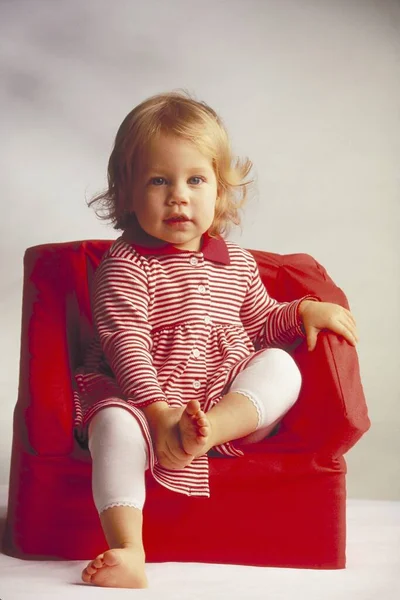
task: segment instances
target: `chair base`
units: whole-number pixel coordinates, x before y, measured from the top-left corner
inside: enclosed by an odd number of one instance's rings
[[[148,477],[143,532],[147,562],[195,562],[312,569],[345,569],[346,513],[345,463],[343,458],[334,468],[314,468],[311,459],[308,467],[292,469],[286,464],[284,469],[277,468],[277,455],[253,454],[237,459],[210,458],[210,498],[188,497],[169,491]],[[66,456],[51,457],[32,455],[14,442],[9,493],[8,513],[3,541],[3,553],[22,559],[89,560],[108,548],[92,498],[91,485],[91,463]],[[281,455],[280,460],[298,460],[294,455]]]

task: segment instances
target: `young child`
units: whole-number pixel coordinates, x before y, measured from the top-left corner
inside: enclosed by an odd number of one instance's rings
[[[142,510],[145,499],[145,469],[162,485],[178,493],[209,497],[207,452],[211,449],[228,457],[243,456],[243,447],[267,437],[299,397],[301,374],[290,354],[279,347],[305,337],[310,350],[314,349],[320,329],[328,328],[355,345],[358,340],[354,318],[348,310],[310,295],[282,304],[268,296],[252,254],[224,238],[230,223],[239,223],[238,212],[246,198],[249,182],[243,182],[253,163],[234,161],[225,127],[212,108],[180,91],[152,96],[130,112],[120,126],[109,162],[107,191],[90,202],[100,202],[116,229],[124,231],[103,257],[94,277],[92,294],[95,335],[82,367],[75,374],[76,431],[87,438],[93,466],[92,485],[93,497],[109,547],[87,565],[82,574],[82,581],[105,587],[147,588],[142,531]]]

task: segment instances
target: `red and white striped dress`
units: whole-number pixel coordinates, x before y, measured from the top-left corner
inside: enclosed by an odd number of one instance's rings
[[[169,470],[159,465],[155,456],[148,425],[141,408],[155,401],[166,400],[171,407],[179,407],[196,398],[205,412],[220,400],[236,376],[257,353],[268,347],[290,344],[299,336],[304,337],[297,307],[306,296],[290,303],[280,303],[269,296],[260,278],[257,264],[251,253],[232,242],[204,234],[202,249],[197,252],[177,249],[169,244],[157,249],[138,246],[118,237],[104,255],[95,273],[92,294],[92,308],[96,334],[88,350],[84,365],[75,372],[75,426],[78,433],[87,435],[87,424],[96,412],[106,406],[123,406],[137,418],[148,444],[150,469],[155,479],[170,490],[188,495],[209,496],[208,455],[197,458],[183,470]],[[244,452],[229,442],[214,448],[225,456],[241,456]]]

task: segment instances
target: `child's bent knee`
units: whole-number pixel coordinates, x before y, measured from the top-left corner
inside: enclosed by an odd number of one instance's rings
[[[238,374],[230,389],[231,391],[247,395],[257,407],[257,411],[259,416],[257,430],[267,427],[271,427],[291,409],[297,400],[300,392],[302,381],[300,370],[291,355],[284,350],[272,348],[268,349],[254,357],[245,369]]]
[[[124,408],[117,406],[110,406],[101,409],[93,416],[89,424],[88,432],[89,434],[89,440],[94,429],[97,431],[101,430],[103,434],[110,432],[116,432],[119,434],[125,431],[129,431],[131,435],[133,430],[137,428],[140,432],[140,427],[136,419],[130,411]]]
[[[292,390],[294,398],[293,405],[296,400],[301,388],[302,382],[302,376],[300,370],[292,356],[285,350],[277,348],[271,348],[263,352],[260,356],[260,367],[259,372],[264,373],[264,377],[268,377],[272,380],[278,383],[280,380],[284,384],[284,388]]]

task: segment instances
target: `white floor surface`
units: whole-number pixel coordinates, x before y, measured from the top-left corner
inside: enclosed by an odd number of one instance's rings
[[[150,588],[145,590],[107,589],[87,585],[80,581],[80,573],[87,561],[29,561],[14,559],[0,553],[0,600],[52,599],[56,600],[111,599],[143,597],[153,600],[197,599],[218,600],[254,599],[289,600],[400,600],[400,502],[364,500],[348,500],[348,510],[347,569],[335,571],[266,568],[188,563],[184,564],[176,563],[148,564],[147,569]],[[0,522],[4,523],[6,510],[7,486],[0,486]]]

